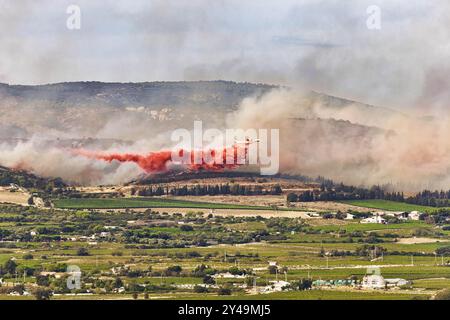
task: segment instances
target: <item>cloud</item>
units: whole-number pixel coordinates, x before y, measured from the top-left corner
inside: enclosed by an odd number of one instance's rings
[[[405,109],[416,108],[431,112],[447,108],[448,95],[445,89],[450,78],[448,56],[450,49],[448,42],[450,29],[449,22],[450,5],[445,0],[425,1],[379,0],[376,4],[381,8],[382,28],[377,32],[366,28],[367,7],[374,4],[370,0],[331,1],[292,0],[270,1],[208,1],[204,0],[184,1],[138,0],[131,2],[123,0],[97,2],[82,0],[77,2],[82,11],[82,28],[78,31],[70,31],[65,26],[66,8],[72,1],[1,1],[0,28],[2,43],[0,50],[0,80],[13,83],[42,83],[83,80],[126,81],[221,79],[240,81],[279,83],[296,87],[301,86],[373,104]]]
[[[373,110],[373,108],[350,102],[328,104],[327,97],[285,89],[272,91],[260,99],[250,98],[244,100],[238,110],[229,116],[228,125],[240,128],[274,128],[280,130],[280,162],[281,172],[301,174],[312,176],[322,176],[353,185],[391,184],[400,190],[414,191],[426,188],[446,188],[450,182],[450,151],[448,118],[444,117],[432,120],[419,119],[386,109]]]

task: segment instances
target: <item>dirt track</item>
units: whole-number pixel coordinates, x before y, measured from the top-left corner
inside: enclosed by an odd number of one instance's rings
[[[417,244],[430,243],[443,242],[447,242],[447,240],[445,239],[437,239],[431,238],[419,237],[417,238],[403,238],[399,239],[397,243],[402,244]]]
[[[213,210],[207,209],[181,208],[151,208],[152,211],[166,212],[170,214],[178,213],[185,214],[189,212],[201,212],[207,215],[212,214],[215,216],[226,216],[245,217],[249,217],[260,216],[265,218],[276,217],[298,218],[307,219],[311,219],[307,214],[307,212],[293,211],[286,211],[264,210],[254,210],[218,209]],[[144,211],[148,209],[132,209],[138,211]]]

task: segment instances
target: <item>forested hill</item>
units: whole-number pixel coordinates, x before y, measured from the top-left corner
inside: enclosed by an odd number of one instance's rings
[[[195,106],[236,106],[245,98],[249,96],[259,96],[276,87],[264,84],[240,83],[225,81],[197,81],[195,82],[159,82],[125,83],[81,82],[60,83],[34,86],[0,84],[0,97],[13,100],[17,103],[22,104],[32,103],[36,106],[47,106],[56,105],[61,108],[86,105],[97,106],[121,107],[160,106],[168,105],[172,107]]]
[[[0,186],[10,186],[11,184],[15,184],[21,187],[26,188],[30,188],[40,190],[47,190],[50,188],[61,187],[65,186],[62,180],[57,178],[55,179],[49,179],[43,178],[21,170],[14,170],[4,167],[0,166]]]

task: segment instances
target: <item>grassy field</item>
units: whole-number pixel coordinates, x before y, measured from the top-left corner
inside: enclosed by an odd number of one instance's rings
[[[226,296],[219,296],[212,294],[200,294],[174,293],[152,294],[148,295],[150,300],[164,299],[177,300],[409,300],[411,299],[426,300],[430,297],[426,294],[413,292],[409,293],[399,293],[375,292],[347,291],[317,290],[310,290],[308,291],[299,291],[279,292],[266,294],[246,295],[241,294]],[[53,296],[52,300],[133,300],[132,294],[125,294],[75,295],[57,295]],[[35,299],[31,296],[16,296],[0,295],[0,300],[30,300]],[[143,294],[139,294],[137,300],[144,300]]]
[[[352,222],[345,225],[334,225],[318,226],[314,226],[313,229],[317,230],[330,231],[334,231],[345,230],[346,232],[363,231],[369,231],[392,230],[411,229],[423,227],[428,227],[425,222],[421,221],[406,221],[408,222],[393,224],[366,224],[356,223]]]
[[[427,294],[405,293],[386,293],[381,291],[375,292],[347,291],[321,290],[309,290],[307,291],[298,291],[278,292],[266,294],[246,295],[220,296],[210,295],[206,294],[202,295],[182,295],[176,296],[175,299],[185,299],[187,300],[191,299],[214,300],[220,299],[221,300],[234,300],[238,299],[243,300],[399,300],[422,299],[428,299]],[[171,299],[174,299],[172,295]]]
[[[427,212],[436,210],[436,208],[432,207],[417,205],[400,202],[385,200],[349,200],[347,201],[342,201],[342,203],[362,207],[377,209],[383,210],[398,211],[427,211]]]
[[[244,209],[253,210],[269,210],[272,208],[260,206],[252,206],[229,204],[217,203],[197,202],[171,199],[153,198],[116,198],[106,199],[88,198],[84,199],[72,198],[70,199],[59,199],[54,201],[55,206],[59,208],[72,209],[110,209],[133,208],[177,208],[210,209],[227,209],[246,210]]]
[[[15,262],[17,274],[26,274],[19,281],[32,291],[41,273],[58,272],[48,278],[50,285],[42,284],[60,294],[67,284],[56,276],[66,277],[67,266],[77,265],[82,273],[82,289],[92,295],[54,295],[51,299],[130,299],[137,288],[148,291],[149,299],[305,299],[426,299],[439,290],[450,287],[450,257],[433,255],[437,249],[450,246],[450,235],[433,225],[418,221],[384,225],[376,224],[363,224],[353,221],[337,221],[333,219],[264,218],[227,216],[171,215],[154,208],[151,213],[144,210],[91,210],[64,210],[2,205],[0,209],[0,217],[5,225],[0,225],[0,266],[6,270],[6,263],[11,259]],[[379,267],[382,275],[388,278],[401,278],[413,281],[412,288],[405,289],[369,291],[338,287],[300,291],[290,291],[256,295],[242,289],[245,278],[217,277],[217,286],[209,288],[207,293],[196,292],[193,286],[203,283],[206,275],[247,270],[255,278],[259,290],[278,277],[268,268],[269,262],[276,261],[285,274],[277,273],[280,278],[292,282],[308,278],[315,280],[338,280],[356,278],[359,282],[368,272],[368,267]],[[231,206],[246,209],[246,205],[215,204],[167,198],[130,198],[126,199],[92,199],[62,200],[60,204],[82,209],[105,203],[119,207],[145,203],[147,207],[173,206],[192,207]],[[395,241],[412,239],[418,230],[435,242],[413,243]],[[16,272],[2,274],[5,283],[11,286],[16,280]],[[0,299],[34,299],[34,297],[6,295],[3,288]],[[217,288],[232,287],[231,296],[219,296]],[[115,283],[121,281],[125,293],[114,293]],[[141,221],[146,223],[134,224],[127,221]],[[144,294],[140,291],[138,299],[144,299]],[[375,244],[380,250],[372,251]],[[172,272],[175,266],[180,272]],[[79,254],[82,247],[86,253]]]

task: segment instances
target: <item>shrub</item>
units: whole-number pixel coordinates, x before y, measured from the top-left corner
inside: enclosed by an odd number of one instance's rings
[[[77,255],[80,256],[89,256],[89,253],[87,249],[83,247],[79,248],[77,251]]]
[[[230,295],[231,295],[231,289],[222,287],[223,288],[219,288],[218,293],[219,296]]]
[[[450,300],[450,289],[446,289],[437,293],[434,299],[437,300]]]

